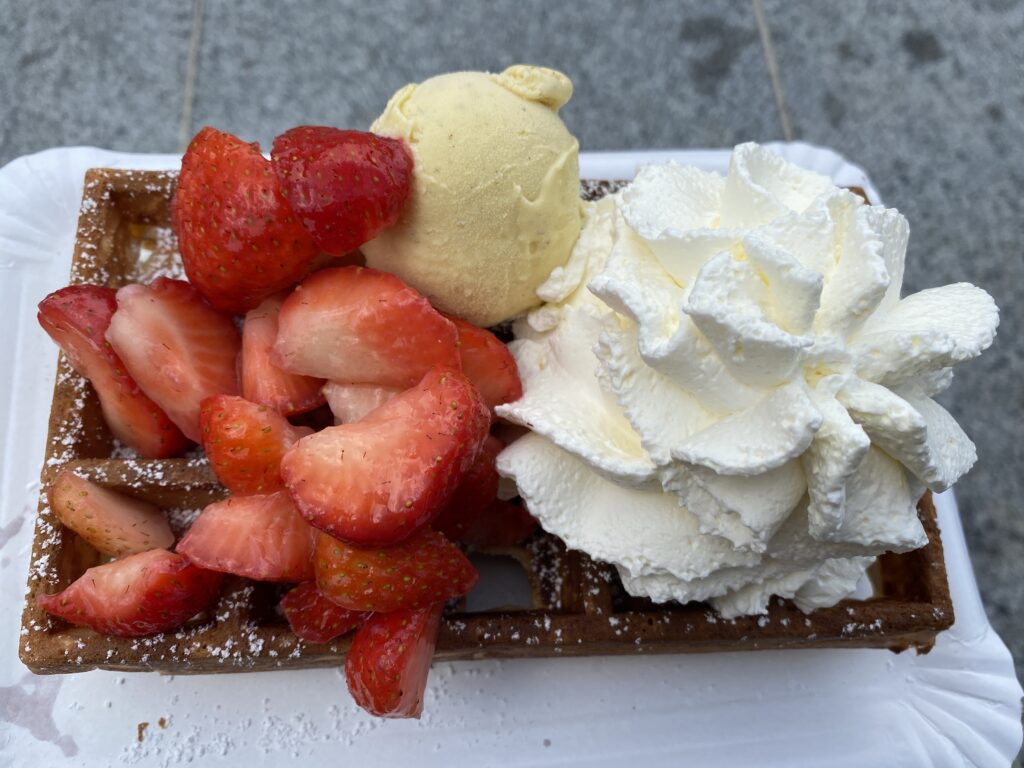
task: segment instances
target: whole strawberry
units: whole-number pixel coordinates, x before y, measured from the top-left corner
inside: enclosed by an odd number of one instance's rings
[[[172,216],[186,273],[190,281],[215,308],[235,314],[241,314],[257,306],[265,298],[292,285],[306,274],[317,252],[313,241],[299,222],[287,201],[271,165],[260,152],[258,144],[248,144],[229,134],[206,126],[196,135],[184,156],[177,190],[172,203]]]
[[[298,126],[275,138],[271,154],[273,166],[291,206],[320,249],[332,255],[344,255],[375,237],[377,233],[398,220],[409,193],[413,166],[412,156],[402,141],[364,132],[321,126]]]

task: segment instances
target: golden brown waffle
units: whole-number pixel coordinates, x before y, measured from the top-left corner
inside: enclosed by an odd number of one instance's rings
[[[566,549],[556,538],[540,533],[523,546],[501,551],[522,564],[532,585],[532,607],[469,612],[464,601],[448,608],[442,626],[435,657],[453,659],[725,651],[806,647],[864,647],[929,650],[938,632],[951,626],[954,617],[934,508],[927,493],[918,506],[930,543],[916,552],[881,557],[871,573],[876,596],[866,600],[851,600],[805,615],[789,602],[774,600],[766,616],[724,620],[703,604],[659,605],[626,595],[612,569]],[[305,643],[294,636],[275,607],[286,587],[229,577],[217,605],[172,633],[137,639],[107,637],[50,617],[36,606],[36,595],[60,591],[100,559],[94,550],[58,522],[48,507],[45,490],[63,466],[109,488],[147,500],[169,511],[172,527],[179,536],[199,509],[224,495],[201,452],[181,459],[143,460],[132,458],[112,440],[91,387],[60,356],[56,378],[19,653],[26,666],[38,673],[66,673],[91,669],[152,670],[175,674],[334,666],[343,658],[349,639],[325,644]],[[175,238],[169,227],[169,203],[177,174],[94,169],[87,173],[70,282],[117,286],[165,274],[181,276]],[[611,182],[587,182],[583,186],[584,197],[597,198],[615,187]]]

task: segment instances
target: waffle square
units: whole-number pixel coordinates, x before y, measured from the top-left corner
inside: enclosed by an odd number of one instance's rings
[[[849,647],[930,650],[938,633],[952,625],[954,618],[934,506],[927,492],[917,507],[930,542],[911,553],[883,555],[870,571],[874,595],[805,614],[788,601],[773,599],[767,615],[724,620],[704,604],[660,605],[626,594],[612,568],[566,548],[556,538],[540,532],[522,546],[488,552],[512,558],[524,569],[532,595],[531,606],[471,610],[465,599],[447,607],[434,658],[464,659],[757,650],[761,649]],[[201,452],[175,459],[141,460],[115,442],[103,421],[98,401],[88,382],[73,371],[61,353],[55,382],[20,642],[20,658],[35,673],[71,673],[97,668],[182,674],[336,666],[343,660],[350,639],[321,644],[298,640],[276,608],[287,587],[228,577],[217,604],[175,631],[144,638],[107,637],[51,617],[36,605],[36,596],[62,590],[101,558],[94,549],[60,524],[48,506],[46,491],[58,471],[65,467],[111,489],[149,501],[167,510],[175,534],[180,536],[201,508],[225,495]],[[183,276],[169,211],[177,173],[93,169],[87,173],[69,282],[119,286],[164,275]],[[614,182],[584,181],[581,193],[594,200],[620,186]]]

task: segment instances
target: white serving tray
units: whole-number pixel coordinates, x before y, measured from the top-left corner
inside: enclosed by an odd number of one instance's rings
[[[0,395],[2,454],[0,533],[0,765],[94,766],[116,764],[165,765],[261,765],[301,758],[305,765],[556,765],[619,766],[631,760],[647,765],[870,766],[1007,766],[1021,747],[1021,691],[1009,652],[986,620],[971,568],[954,498],[949,492],[935,497],[957,620],[928,656],[873,650],[770,651],[724,654],[435,663],[421,721],[381,721],[356,708],[338,671],[324,670],[177,677],[100,671],[49,677],[34,676],[18,661],[18,635],[56,357],[54,347],[35,322],[35,305],[46,293],[66,284],[84,172],[94,166],[152,169],[177,168],[179,156],[116,153],[90,148],[61,148],[21,158],[0,169]],[[630,178],[639,164],[670,159],[724,172],[728,150],[583,153],[581,175],[592,178]],[[790,160],[830,176],[839,184],[862,186],[876,202],[880,197],[863,172],[831,151],[802,144],[774,145]],[[138,741],[139,723],[149,724]]]

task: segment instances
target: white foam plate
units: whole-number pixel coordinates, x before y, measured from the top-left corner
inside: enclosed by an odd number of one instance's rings
[[[56,357],[54,348],[35,322],[35,305],[46,293],[66,284],[84,172],[94,166],[157,169],[177,167],[178,156],[123,154],[88,148],[62,148],[20,158],[0,170],[0,397],[3,469],[0,491],[0,764],[63,766],[200,764],[204,766],[258,764],[301,758],[306,765],[609,765],[638,760],[646,765],[913,766],[1008,766],[1021,745],[1021,691],[1009,652],[988,623],[979,598],[953,496],[947,492],[936,499],[957,621],[927,656],[878,650],[767,651],[755,653],[435,663],[421,721],[381,721],[355,707],[337,670],[319,670],[179,677],[98,671],[66,676],[35,677],[18,660],[17,641]],[[580,157],[584,177],[630,178],[639,164],[670,159],[724,172],[728,151],[591,152]],[[788,159],[832,177],[838,184],[863,186],[874,201],[881,199],[863,172],[833,152],[803,144],[775,145]],[[141,742],[136,739],[140,722],[150,723]]]

